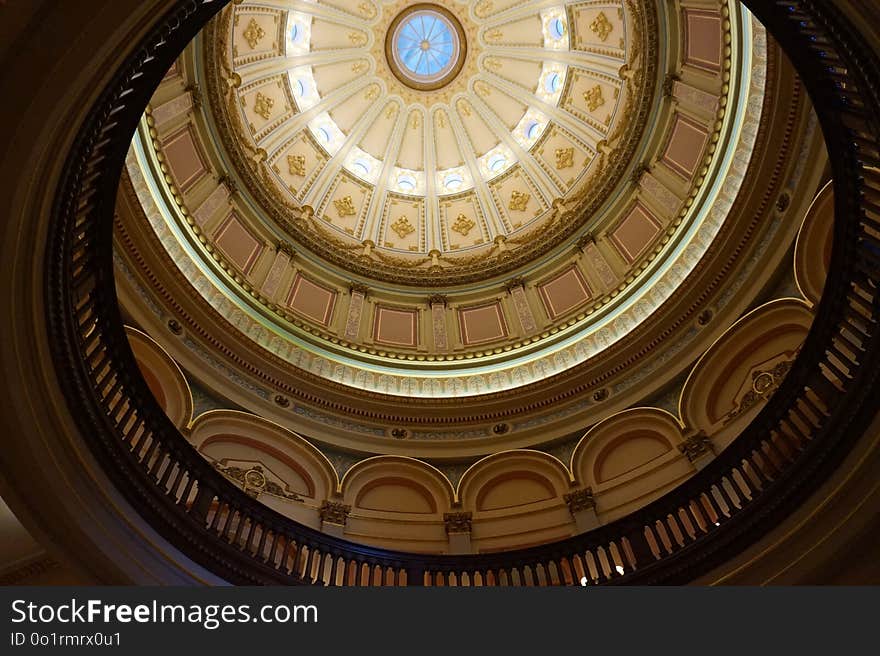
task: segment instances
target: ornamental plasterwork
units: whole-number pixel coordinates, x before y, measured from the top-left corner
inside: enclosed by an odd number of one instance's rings
[[[510,210],[522,212],[526,211],[531,195],[528,193],[517,190],[513,190],[510,199],[508,206]]]
[[[287,160],[290,173],[301,177],[306,176],[306,158],[302,155],[288,155]]]
[[[459,214],[451,227],[453,231],[457,232],[463,236],[467,236],[471,229],[475,227],[475,222],[463,214]]]
[[[594,21],[591,23],[590,28],[598,37],[602,42],[606,41],[613,30],[613,26],[604,12],[600,12]]]
[[[248,24],[243,34],[244,37],[251,49],[255,49],[259,43],[259,42],[265,35],[265,31],[260,26],[255,19],[252,18]]]
[[[354,216],[357,212],[352,199],[351,196],[346,196],[339,199],[335,199],[333,203],[340,218],[350,216]]]
[[[605,100],[603,96],[602,87],[597,85],[583,93],[583,98],[588,108],[592,113],[600,107],[605,104]]]
[[[574,161],[574,148],[560,148],[555,150],[556,169],[560,170],[573,167]]]
[[[254,112],[263,118],[267,120],[270,118],[272,109],[275,102],[273,98],[266,96],[259,92],[255,95],[254,106]]]
[[[254,133],[234,99],[259,80],[253,67],[240,67],[227,57],[235,37],[228,28],[241,9],[234,5],[223,11],[204,37],[210,108],[218,117],[218,137],[236,164],[247,191],[268,218],[291,239],[341,268],[386,281],[440,286],[504,273],[546,252],[589,220],[623,178],[630,154],[641,137],[654,97],[651,87],[659,62],[656,8],[651,0],[622,0],[619,12],[627,49],[613,55],[628,75],[614,79],[620,90],[611,102],[608,125],[596,133],[596,125],[564,110],[572,70],[605,67],[609,55],[570,49],[568,25],[556,38],[547,26],[551,16],[567,22],[566,1],[552,7],[540,0],[526,0],[516,4],[516,16],[535,16],[544,26],[541,47],[550,53],[568,49],[564,63],[536,55],[535,66],[512,66],[508,49],[534,48],[532,43],[508,43],[503,26],[510,18],[497,19],[493,3],[469,6],[456,0],[435,0],[459,20],[466,45],[462,70],[447,86],[427,93],[408,88],[389,73],[385,37],[393,18],[411,2],[369,3],[366,13],[351,5],[363,29],[353,29],[354,23],[330,16],[322,17],[320,37],[340,44],[338,48],[313,50],[309,7],[266,6],[266,10],[286,12],[286,42],[277,57],[261,60],[259,76],[279,76],[294,107],[290,114]],[[549,206],[518,228],[491,202],[488,183],[516,166],[541,197],[550,199],[567,193],[580,211],[563,215]],[[607,142],[605,157],[587,159],[562,191],[535,154],[544,134],[558,124],[579,143]],[[340,173],[337,166],[374,190],[355,233],[346,226],[313,221],[301,215],[306,207],[325,207],[324,197]],[[381,232],[391,193],[426,198],[426,237],[413,252],[387,251]],[[478,195],[486,213],[487,239],[447,249],[439,229],[441,199],[470,191]],[[273,163],[286,157],[285,144],[296,143],[295,134],[306,134],[313,154],[297,153],[325,165],[294,185],[284,180]],[[366,258],[350,256],[364,239],[378,244]],[[511,130],[508,115],[519,105],[529,108]],[[350,119],[337,120],[336,104],[351,106]],[[494,238],[503,236],[509,246],[501,257]],[[291,66],[298,55],[309,55],[309,66]],[[401,123],[416,134],[411,139],[400,132]],[[433,112],[443,120],[421,120]],[[427,256],[436,249],[439,261]]]
[[[405,216],[401,217],[391,225],[391,229],[397,234],[400,239],[404,239],[416,230]]]
[[[292,501],[303,501],[302,497],[289,489],[287,485],[271,479],[261,465],[257,464],[247,468],[230,465],[218,461],[213,463],[214,467],[229,479],[239,484],[246,493],[257,499],[261,493]]]

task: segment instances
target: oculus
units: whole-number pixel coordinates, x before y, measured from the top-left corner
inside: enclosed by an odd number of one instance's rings
[[[459,73],[465,61],[466,41],[463,29],[457,18],[445,8],[431,4],[417,4],[406,9],[394,19],[387,34],[385,48],[387,61],[395,77],[410,88],[426,91],[436,90],[451,82]]]

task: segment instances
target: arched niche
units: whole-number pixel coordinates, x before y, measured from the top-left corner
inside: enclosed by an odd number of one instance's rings
[[[362,542],[395,549],[426,553],[442,553],[447,551],[448,543],[443,516],[452,509],[454,492],[448,479],[437,469],[421,461],[401,456],[377,456],[362,461],[353,466],[344,476],[341,483],[342,502],[351,508],[345,527],[345,537]]]
[[[829,267],[833,238],[834,202],[833,182],[828,182],[816,196],[805,217],[798,236],[795,249],[794,266],[796,282],[801,292],[810,304],[814,306],[820,301]]]
[[[552,455],[532,450],[517,450],[491,455],[477,462],[466,471],[459,484],[458,491],[462,510],[472,513],[472,538],[476,550],[485,552],[537,544],[568,536],[573,532],[572,518],[562,497],[571,489],[571,477],[566,467]]]
[[[528,450],[517,450],[492,455],[478,461],[465,472],[459,484],[459,496],[462,507],[471,511],[492,511],[517,508],[533,503],[561,497],[570,487],[570,474],[559,460],[549,454]]]
[[[193,400],[190,388],[182,372],[177,364],[165,350],[148,335],[134,328],[126,326],[126,334],[140,370],[150,390],[171,421],[179,429],[188,426],[192,420]]]
[[[752,416],[769,396],[784,376],[808,332],[813,319],[812,313],[807,303],[799,299],[780,299],[763,305],[740,319],[717,340],[697,362],[683,388],[680,400],[680,414],[683,421],[689,428],[703,431],[710,436],[717,433],[726,426]]]
[[[196,419],[190,431],[190,441],[205,457],[223,467],[247,468],[258,465],[266,472],[268,478],[279,483],[282,489],[302,498],[304,506],[314,509],[336,492],[338,485],[336,472],[325,456],[308,442],[296,434],[268,421],[250,414],[229,410],[218,410],[205,413]],[[277,495],[260,495],[260,500],[277,509],[277,504],[289,500]]]
[[[667,412],[656,408],[635,408],[617,414],[593,426],[583,437],[572,454],[571,467],[579,487],[592,488],[597,514],[602,522],[608,522],[649,502],[691,475],[695,469],[677,447],[683,442],[683,430],[678,418]]]
[[[415,459],[398,456],[378,456],[361,461],[350,469],[343,478],[341,488],[343,500],[353,508],[386,513],[440,515],[449,510],[453,502],[453,490],[447,478],[435,468]]]

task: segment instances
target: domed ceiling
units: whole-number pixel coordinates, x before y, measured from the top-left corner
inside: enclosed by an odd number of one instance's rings
[[[232,3],[197,37],[159,87],[131,147],[121,200],[138,221],[119,222],[121,250],[129,255],[120,277],[182,342],[185,365],[238,404],[328,442],[368,451],[403,448],[385,441],[390,431],[446,446],[466,442],[480,452],[502,442],[521,446],[558,438],[644,397],[687,369],[710,335],[702,327],[740,304],[733,292],[762,267],[759,252],[778,263],[783,252],[770,254],[778,222],[761,223],[769,200],[754,198],[747,173],[763,161],[768,133],[785,137],[803,102],[773,103],[774,66],[763,29],[739,4],[720,0],[678,6],[649,0],[570,2],[288,2]],[[779,145],[780,162],[789,156],[787,140]]]
[[[362,276],[424,287],[482,280],[519,266],[546,252],[587,223],[598,220],[594,213],[620,182],[643,135],[655,89],[659,52],[654,13],[633,0],[619,6],[614,4],[437,0],[433,3],[389,2],[264,3],[240,7],[207,44],[219,92],[235,87],[219,104],[218,122],[237,169],[249,171],[248,187],[281,229],[321,257]],[[266,162],[255,171],[241,162]]]
[[[758,22],[734,0],[524,0],[459,1],[246,0],[231,3],[196,37],[156,90],[131,147],[117,205],[117,285],[136,353],[151,388],[184,435],[227,475],[247,485],[247,472],[275,487],[260,496],[306,524],[325,527],[323,499],[351,509],[347,538],[416,551],[448,549],[444,513],[460,508],[486,515],[477,549],[501,549],[566,537],[580,506],[595,491],[601,522],[614,520],[686,478],[734,437],[784,377],[812,317],[791,277],[789,252],[818,180],[823,145],[800,84]],[[516,530],[488,524],[513,513],[523,521]]]

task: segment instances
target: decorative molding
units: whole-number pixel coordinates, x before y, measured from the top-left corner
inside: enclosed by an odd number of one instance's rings
[[[348,216],[353,216],[357,214],[351,195],[339,199],[335,199],[333,203],[340,218]]]
[[[256,48],[260,41],[265,36],[265,32],[255,19],[252,17],[243,34],[243,35],[249,46],[252,50]]]
[[[212,465],[229,479],[241,485],[242,489],[250,496],[256,498],[263,493],[289,500],[298,501],[303,501],[302,497],[285,486],[283,487],[278,483],[269,479],[259,464],[247,469],[234,466],[227,466],[216,460]]]
[[[447,534],[471,533],[472,529],[472,513],[467,510],[462,512],[458,512],[444,513],[443,517],[445,525],[445,529]]]
[[[608,19],[604,11],[600,11],[597,17],[591,22],[590,27],[591,31],[595,33],[600,40],[600,41],[605,42],[613,30],[613,25]]]
[[[319,510],[319,514],[322,522],[342,526],[346,525],[347,518],[351,511],[351,506],[340,502],[324,500]]]
[[[678,446],[679,451],[687,456],[688,460],[693,463],[704,454],[711,453],[711,440],[703,430],[686,438],[684,442]]]
[[[267,120],[271,117],[271,113],[275,103],[274,99],[264,95],[259,91],[256,95],[254,102],[254,112],[258,115]]]
[[[596,505],[592,489],[590,487],[564,494],[563,498],[568,507],[569,511],[573,515],[586,510],[595,509]]]
[[[357,340],[359,333],[362,313],[367,291],[366,286],[358,283],[352,283],[350,290],[350,300],[347,318],[343,335],[346,340]]]
[[[775,392],[782,380],[791,368],[793,361],[786,360],[778,363],[769,370],[757,370],[752,372],[752,387],[741,399],[738,406],[729,412],[725,417],[725,424],[745,413],[771,396]]]

